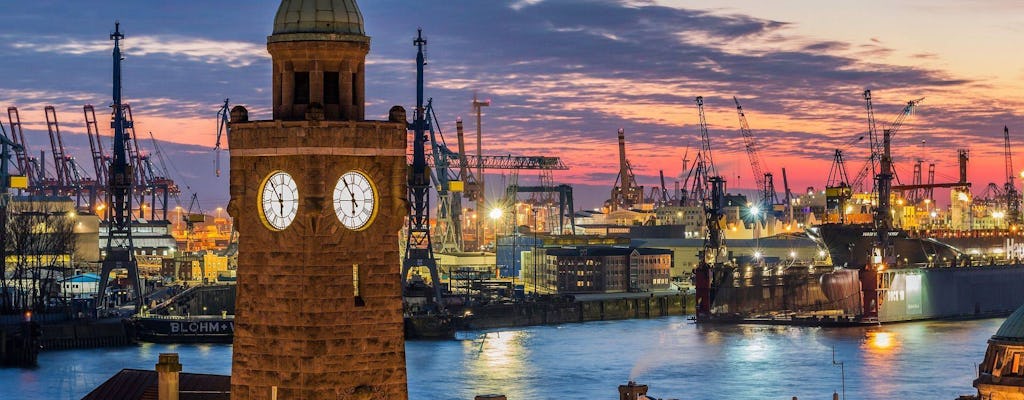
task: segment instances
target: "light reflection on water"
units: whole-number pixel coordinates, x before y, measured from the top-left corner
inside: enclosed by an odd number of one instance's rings
[[[618,385],[632,379],[649,386],[654,397],[697,399],[753,399],[828,398],[833,391],[840,391],[840,367],[832,365],[832,349],[845,366],[847,399],[906,398],[951,399],[970,392],[976,364],[983,358],[987,340],[1001,324],[1002,319],[897,324],[877,327],[828,329],[775,326],[695,326],[682,316],[661,319],[586,323],[511,329],[506,331],[461,333],[457,341],[414,341],[406,345],[411,400],[472,399],[476,394],[503,393],[513,400],[556,398],[616,399]],[[160,352],[179,352],[185,372],[229,374],[231,345],[143,345],[119,348],[47,352],[40,355],[40,367],[34,370],[0,369],[0,393],[17,393],[16,399],[78,399],[122,368],[152,369]]]

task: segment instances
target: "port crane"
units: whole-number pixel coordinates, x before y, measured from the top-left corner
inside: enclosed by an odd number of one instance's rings
[[[216,142],[214,149],[216,154],[215,167],[216,167],[215,172],[217,177],[220,177],[221,173],[221,168],[220,164],[222,147],[221,145],[222,137],[226,139],[230,133],[230,121],[229,98],[226,98],[223,105],[217,113],[218,120]]]
[[[741,134],[757,187],[760,190],[761,194],[758,204],[761,211],[758,215],[758,219],[764,220],[768,213],[772,211],[775,204],[779,203],[777,194],[774,187],[773,174],[762,169],[763,161],[759,153],[756,140],[754,138],[742,107],[735,96],[733,98],[736,105],[739,121]]]
[[[721,220],[725,214],[725,179],[718,175],[712,157],[706,120],[703,108],[703,96],[698,96],[695,100],[697,104],[702,145],[688,176],[693,179],[691,189],[687,196],[688,205],[700,206],[704,210],[705,222],[704,239],[697,266],[694,270],[694,281],[696,292],[696,318],[698,322],[707,321],[711,316],[711,306],[716,294],[718,285],[724,278],[724,264],[727,259]]]
[[[1012,163],[1012,156],[1010,142],[1010,136],[1008,126],[1004,126],[1004,149],[1005,171],[1006,181],[1004,185],[1004,194],[1007,205],[1007,220],[1009,224],[1016,224],[1020,218],[1021,196],[1014,183],[1015,175]]]
[[[42,185],[42,180],[45,179],[45,172],[41,167],[38,158],[28,156],[27,151],[27,147],[18,111],[16,107],[8,107],[8,120],[11,131],[11,136],[10,140],[16,157],[16,164],[19,174],[27,177],[29,187],[38,187]]]
[[[508,170],[516,173],[520,170],[538,170],[542,172],[569,169],[559,157],[531,156],[495,155],[474,156],[465,154],[462,120],[455,121],[459,139],[459,152],[452,151],[447,145],[442,131],[435,123],[437,119],[432,99],[428,99],[425,109],[425,123],[431,145],[431,157],[424,158],[431,173],[431,180],[435,187],[438,197],[438,250],[442,252],[455,252],[462,251],[464,244],[462,238],[462,200],[475,200],[480,194],[480,189],[471,169],[475,167],[481,170]],[[557,191],[538,190],[533,192],[549,193]],[[516,182],[508,187],[519,187]],[[549,184],[543,187],[555,187]]]
[[[868,118],[869,137],[871,152],[869,158],[852,182],[852,187],[862,191],[864,186],[864,182],[868,175],[875,176],[880,172],[880,162],[884,152],[884,140],[877,131],[871,94],[871,90],[865,90],[863,94],[865,100]],[[890,138],[895,135],[902,126],[906,118],[913,113],[916,108],[925,98],[920,98],[908,101],[900,113],[897,114],[893,121],[888,127],[883,129],[883,133],[888,130]],[[873,187],[873,191],[877,193],[877,187]]]
[[[104,154],[101,137],[93,105],[84,105],[83,111],[95,174],[95,185],[100,188],[106,187],[108,180],[110,157]]]

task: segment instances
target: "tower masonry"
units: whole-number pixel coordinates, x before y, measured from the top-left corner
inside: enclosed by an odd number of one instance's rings
[[[231,384],[231,399],[407,399],[407,392],[400,279],[398,234],[406,214],[406,116],[403,108],[393,106],[387,121],[364,121],[363,68],[370,41],[363,31],[362,17],[354,0],[283,0],[267,45],[273,60],[273,121],[249,121],[247,109],[239,106],[231,111],[229,211],[239,232],[237,297]]]

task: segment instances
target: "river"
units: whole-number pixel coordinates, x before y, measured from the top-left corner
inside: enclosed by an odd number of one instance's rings
[[[618,386],[631,379],[650,386],[649,395],[662,398],[709,399],[829,399],[833,391],[841,392],[844,369],[846,399],[955,399],[958,395],[975,393],[970,384],[986,349],[986,340],[997,330],[1003,319],[916,322],[865,328],[815,328],[743,325],[735,326],[696,326],[682,316],[647,320],[632,320],[530,327],[488,332],[461,332],[457,341],[413,341],[406,344],[410,400],[472,399],[476,394],[503,393],[511,400],[560,399],[616,399]],[[185,372],[224,374],[230,373],[231,345],[169,345],[145,344],[130,347],[43,352],[37,369],[0,369],[0,398],[29,399],[79,399],[122,368],[153,369],[160,352],[179,352]],[[842,367],[833,364],[833,349]]]

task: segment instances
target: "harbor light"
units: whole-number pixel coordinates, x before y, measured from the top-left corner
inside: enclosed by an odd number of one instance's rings
[[[789,256],[790,254],[790,257],[795,259],[797,255],[796,251],[790,251]]]
[[[750,215],[757,217],[760,213],[760,208],[757,206],[753,206],[749,208]]]
[[[757,259],[761,259],[762,255],[763,254],[759,251],[755,251],[754,254],[754,258]]]
[[[501,209],[499,208],[495,208],[491,210],[489,214],[490,218],[496,220],[502,217],[503,213]]]
[[[819,250],[818,252],[818,256],[821,258],[824,258],[826,254],[827,253],[823,250]]]

